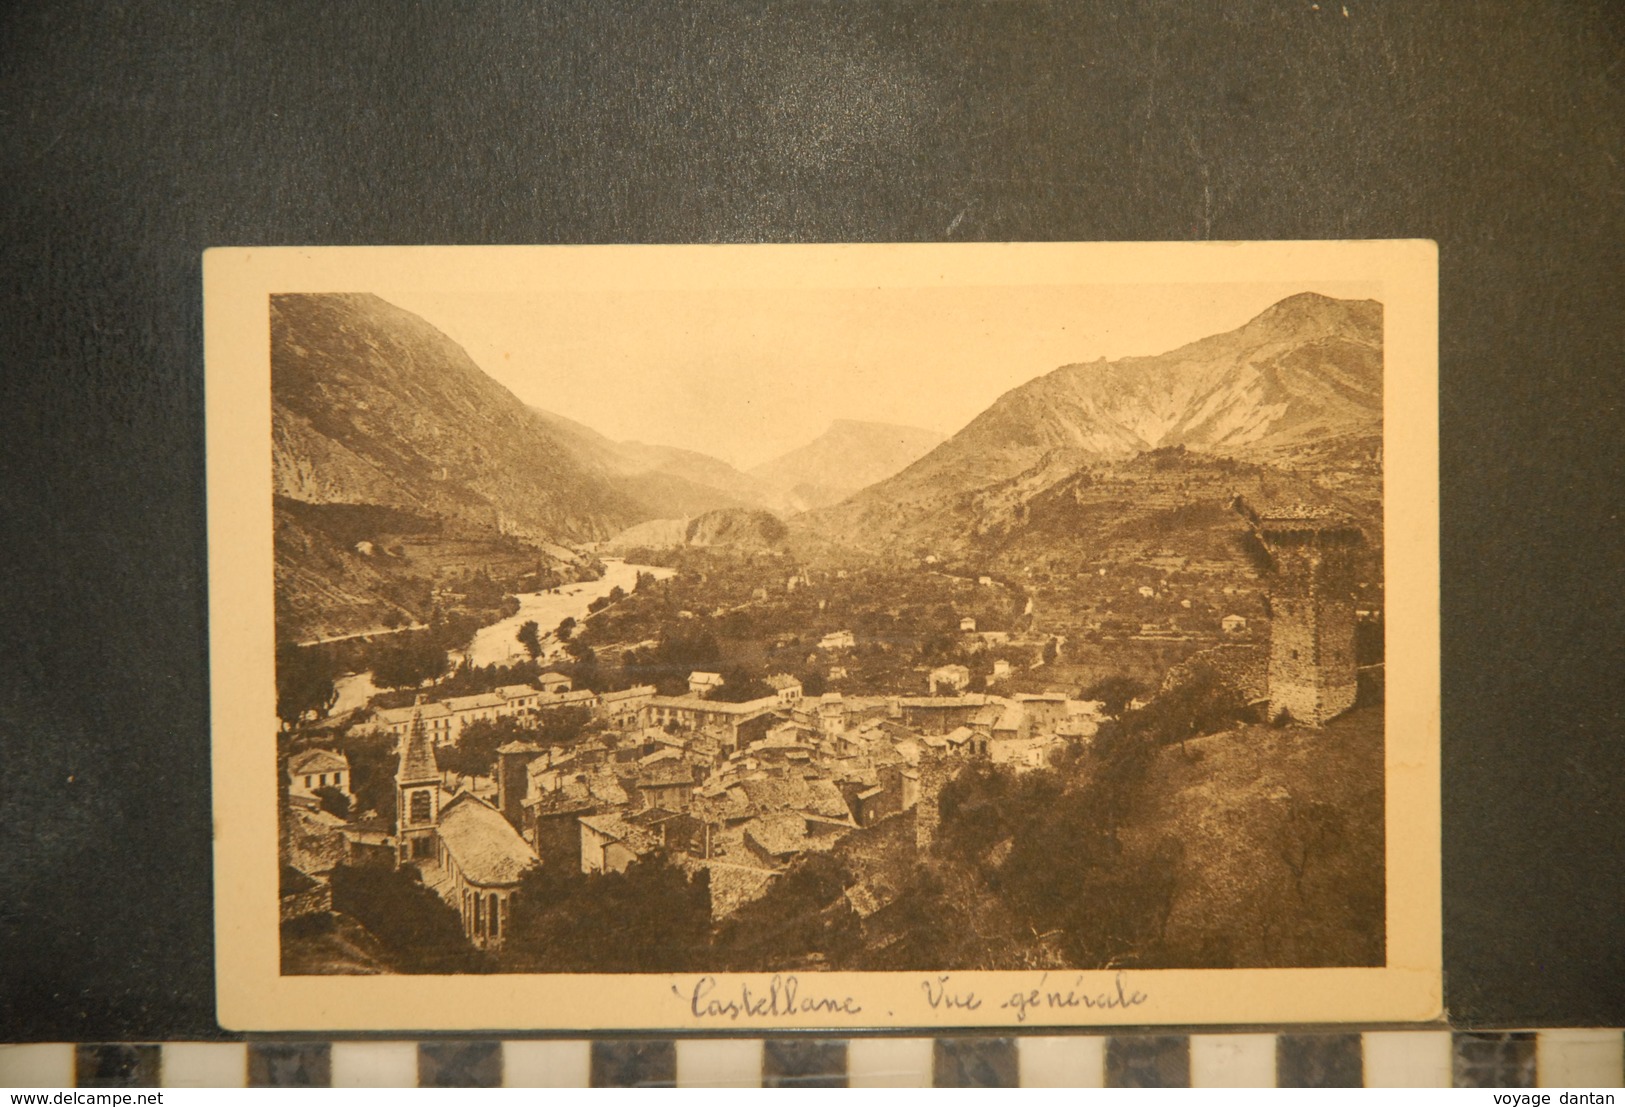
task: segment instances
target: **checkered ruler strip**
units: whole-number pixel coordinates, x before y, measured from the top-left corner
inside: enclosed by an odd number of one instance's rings
[[[1619,1030],[1552,1030],[1502,1033],[1401,1032],[1019,1037],[716,1040],[380,1041],[127,1044],[45,1044],[0,1046],[0,1087],[304,1087],[853,1086],[1039,1087],[1615,1087],[1625,1083],[1625,1037]]]

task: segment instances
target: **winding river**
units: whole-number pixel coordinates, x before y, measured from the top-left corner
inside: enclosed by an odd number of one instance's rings
[[[517,595],[520,605],[518,613],[481,628],[476,632],[467,653],[474,666],[508,664],[529,656],[517,638],[518,629],[528,620],[535,620],[544,638],[545,658],[563,651],[558,644],[545,639],[567,616],[581,621],[589,615],[588,605],[619,587],[628,593],[634,589],[640,571],[661,580],[675,576],[675,569],[631,564],[620,560],[605,558],[605,574],[598,580],[568,584],[548,591]],[[334,715],[364,705],[380,690],[373,685],[371,671],[345,676],[336,681],[338,699],[333,709]]]

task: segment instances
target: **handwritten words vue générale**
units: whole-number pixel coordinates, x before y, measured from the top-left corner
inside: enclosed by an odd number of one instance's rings
[[[1132,1009],[1148,1002],[1150,997],[1130,983],[1122,971],[1103,981],[1097,974],[1043,972],[1013,990],[1006,984],[994,989],[945,974],[934,974],[898,988],[889,982],[883,994],[865,995],[863,989],[832,988],[818,975],[775,974],[765,980],[706,975],[671,987],[672,995],[686,1006],[690,1016],[699,1023],[791,1019],[800,1016],[828,1016],[838,1023],[852,1024],[852,1016],[867,1016],[876,1023],[905,1022],[918,1015],[928,1020],[931,1013],[973,1013],[989,1022],[1024,1022],[1034,1017]]]

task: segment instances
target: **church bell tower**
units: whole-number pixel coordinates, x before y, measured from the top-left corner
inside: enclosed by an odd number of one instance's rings
[[[396,818],[397,865],[435,856],[441,779],[432,742],[429,738],[420,712],[415,715],[403,747],[397,777]]]

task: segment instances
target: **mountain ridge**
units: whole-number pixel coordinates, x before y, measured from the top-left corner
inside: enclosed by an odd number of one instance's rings
[[[892,477],[865,488],[840,504],[816,509],[797,520],[798,529],[822,541],[857,548],[940,542],[945,534],[979,528],[977,493],[1005,482],[1028,483],[1023,495],[1035,495],[1091,463],[1123,462],[1150,451],[1178,448],[1236,461],[1290,465],[1343,452],[1357,453],[1380,441],[1382,409],[1381,304],[1305,293],[1282,299],[1234,330],[1189,342],[1163,354],[1067,364],[1008,391],[952,437]]]

